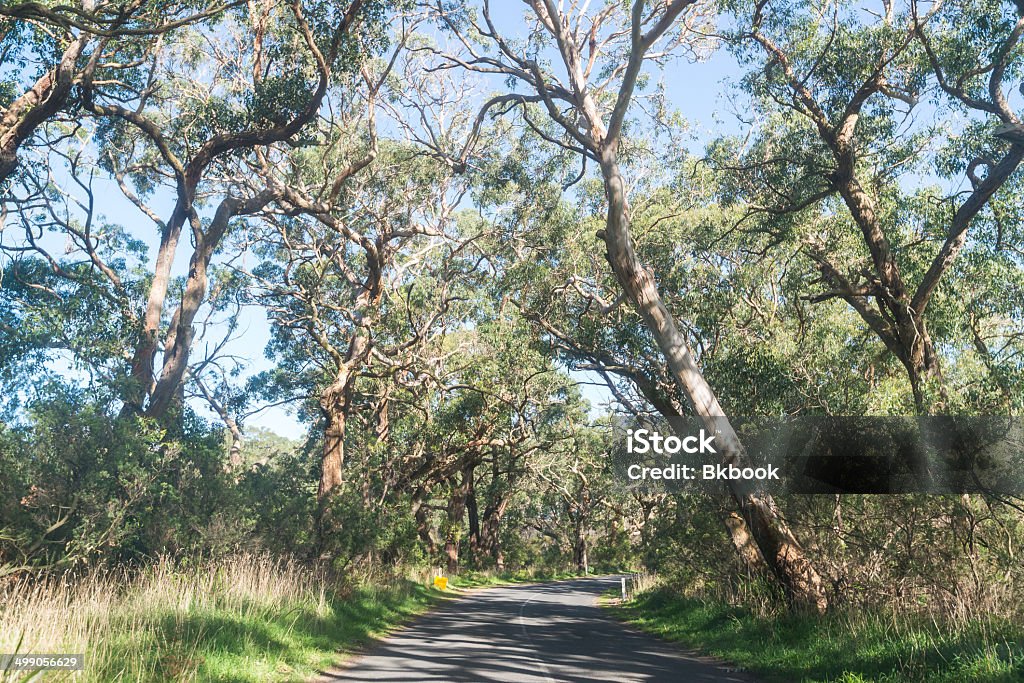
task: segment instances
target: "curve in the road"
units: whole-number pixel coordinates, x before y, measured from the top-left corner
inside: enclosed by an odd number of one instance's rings
[[[619,585],[616,576],[542,584],[495,588],[478,591],[445,605],[383,641],[344,668],[324,675],[319,681],[458,681],[524,683],[573,683],[585,681],[731,683],[752,683],[755,679],[711,659],[681,650],[663,641],[628,628],[614,620],[596,604],[598,595]]]

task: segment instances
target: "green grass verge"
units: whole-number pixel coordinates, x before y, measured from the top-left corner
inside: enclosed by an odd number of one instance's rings
[[[267,607],[247,602],[213,600],[200,607],[183,613],[180,608],[144,616],[152,625],[140,631],[148,635],[148,642],[139,642],[140,628],[125,629],[120,640],[111,643],[115,650],[123,647],[159,654],[140,669],[151,673],[153,680],[178,680],[193,674],[197,680],[242,682],[304,680],[338,663],[344,652],[351,652],[449,596],[410,580],[383,587],[359,587],[343,598],[328,591],[316,598],[296,596],[278,607]],[[569,573],[519,572],[496,574],[469,572],[452,578],[448,586],[457,590],[574,577]],[[103,680],[116,680],[125,673],[114,661],[111,668],[99,676]],[[137,621],[141,615],[131,613],[129,621]]]
[[[787,615],[762,619],[743,609],[679,596],[663,589],[640,595],[633,602],[611,607],[621,618],[641,629],[723,659],[755,673],[766,681],[861,683],[925,682],[930,683],[1018,683],[1024,680],[1024,625],[1006,620],[979,621],[958,627],[941,625],[924,618],[891,614],[833,614],[822,618],[804,615]]]
[[[266,608],[255,604],[219,603],[216,599],[188,611],[177,609],[145,614],[123,614],[124,619],[113,622],[114,630],[106,646],[111,650],[146,654],[127,670],[123,661],[108,657],[104,669],[95,672],[95,679],[104,681],[123,680],[125,675],[156,681],[198,680],[203,681],[287,681],[304,680],[338,663],[342,652],[351,651],[429,607],[440,598],[438,592],[410,581],[383,588],[357,588],[344,597],[327,593],[322,600],[296,600],[276,608]]]
[[[86,669],[79,673],[49,672],[43,681],[220,681],[247,682],[302,681],[339,662],[344,652],[349,652],[445,599],[445,595],[427,586],[427,579],[391,579],[381,587],[359,580],[331,579],[307,567],[263,556],[244,556],[201,565],[177,566],[165,561],[134,575],[114,573],[95,574],[74,582],[53,578],[11,586],[0,603],[0,652],[41,653],[84,653]],[[0,672],[1,683],[24,683],[38,678],[31,672]]]

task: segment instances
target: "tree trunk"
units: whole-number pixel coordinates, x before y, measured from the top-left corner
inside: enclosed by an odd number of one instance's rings
[[[249,200],[242,200],[229,196],[222,200],[206,232],[197,232],[195,248],[190,260],[189,270],[181,300],[172,318],[172,323],[165,348],[160,376],[155,385],[145,414],[152,417],[162,417],[172,404],[173,395],[181,389],[182,382],[188,367],[190,351],[194,335],[193,323],[199,310],[206,298],[208,283],[208,271],[212,258],[228,229],[231,219],[238,215],[251,213],[265,206],[274,196],[268,190]],[[155,330],[147,329],[147,339],[155,335]],[[176,237],[167,244],[172,247],[178,242]],[[152,362],[145,372],[152,372]],[[148,351],[150,360],[153,354],[152,350]]]
[[[496,569],[500,571],[504,569],[504,560],[500,540],[500,527],[504,512],[510,499],[506,496],[496,503],[485,507],[483,523],[481,529],[482,549],[489,553],[495,564]]]
[[[179,239],[186,217],[186,211],[180,198],[179,202],[162,232],[158,250],[139,337],[131,362],[130,370],[131,384],[122,414],[133,411],[137,413],[142,412],[146,402],[146,397],[152,393],[155,356],[158,348],[159,332],[163,309],[171,277],[171,271]]]
[[[466,496],[466,504],[468,524],[468,539],[470,547],[470,551],[474,564],[479,564],[481,547],[481,534],[478,504],[476,496],[474,473],[475,466],[471,465],[464,470],[464,478],[468,482]]]
[[[369,350],[369,338],[363,330],[356,330],[350,339],[346,355],[337,370],[334,381],[322,391],[319,401],[320,408],[325,420],[325,431],[320,484],[318,490],[318,500],[322,505],[332,491],[343,483],[342,468],[344,461],[344,439],[345,425],[351,409],[352,395],[359,372]]]
[[[412,509],[416,525],[418,535],[427,547],[428,555],[432,557],[437,553],[437,542],[431,529],[429,517],[430,508],[423,503],[427,493],[421,486],[413,496],[412,503]]]
[[[445,553],[447,565],[447,571],[449,575],[456,574],[458,570],[459,558],[459,532],[461,528],[462,519],[466,508],[468,481],[463,477],[463,481],[453,488],[449,501],[447,513],[448,520],[445,538]]]
[[[878,304],[888,310],[888,316],[879,318],[876,311],[859,306],[855,307],[862,318],[905,367],[912,390],[916,412],[922,416],[944,407],[948,398],[943,384],[940,362],[924,318],[926,299],[920,302],[908,291],[880,222],[875,200],[860,184],[854,173],[854,158],[848,147],[841,157],[836,187],[862,233],[880,283]],[[933,390],[938,393],[938,398],[934,398]],[[1015,161],[1010,169],[1017,167]]]
[[[752,574],[759,574],[769,569],[743,518],[738,512],[733,511],[723,514],[723,522],[728,530],[735,549],[747,570]]]
[[[612,148],[602,152],[601,165],[609,207],[604,237],[609,262],[628,298],[647,326],[665,357],[672,376],[709,432],[716,434],[716,443],[720,445],[724,463],[739,466],[745,459],[745,451],[712,390],[694,360],[685,338],[678,330],[656,287],[652,273],[643,266],[635,252],[629,230],[629,212],[624,183]],[[755,491],[753,487],[741,481],[729,481],[729,488],[751,533],[768,565],[785,590],[793,606],[824,612],[828,604],[821,578],[779,512],[772,497]]]
[[[585,531],[585,524],[581,515],[575,525],[574,554],[574,562],[578,573],[589,574],[588,549]]]
[[[733,514],[727,519],[723,519],[725,527],[736,550],[744,564],[753,572],[766,571],[768,567],[758,548],[751,538],[746,524],[741,516]],[[681,417],[681,407],[675,397],[663,396],[654,382],[648,381],[638,372],[627,375],[647,401],[665,418],[674,418]],[[675,432],[678,428],[678,421],[669,419],[669,424]],[[677,433],[678,437],[682,439],[690,435],[683,433]]]
[[[948,400],[941,369],[941,364],[923,318],[915,317],[915,334],[906,353],[906,359],[901,358],[908,375],[914,397],[915,409],[918,415],[928,415],[944,409]]]
[[[324,391],[320,399],[321,410],[326,422],[321,464],[321,473],[317,496],[322,506],[330,494],[343,484],[342,468],[344,463],[344,444],[345,428],[348,415],[351,387],[350,376],[346,373],[342,373],[331,386]]]

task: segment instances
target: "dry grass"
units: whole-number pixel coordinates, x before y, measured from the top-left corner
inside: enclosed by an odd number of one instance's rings
[[[92,575],[76,581],[67,576],[16,583],[0,591],[0,652],[86,654],[84,673],[51,673],[46,680],[130,681],[247,680],[296,680],[332,662],[340,646],[365,638],[421,608],[431,600],[423,587],[402,581],[383,588],[331,584],[325,576],[292,563],[255,554],[184,568],[165,560],[135,576],[115,572]],[[25,672],[8,672],[0,681],[27,681],[31,676]]]

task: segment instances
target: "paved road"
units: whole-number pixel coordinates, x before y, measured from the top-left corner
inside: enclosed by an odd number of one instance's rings
[[[427,615],[382,642],[343,669],[325,675],[319,681],[496,681],[522,683],[613,681],[700,683],[710,682],[753,683],[753,677],[732,671],[713,660],[688,653],[647,635],[632,630],[610,618],[595,602],[600,594],[618,585],[618,578],[606,577],[524,586],[494,588],[474,592]]]

